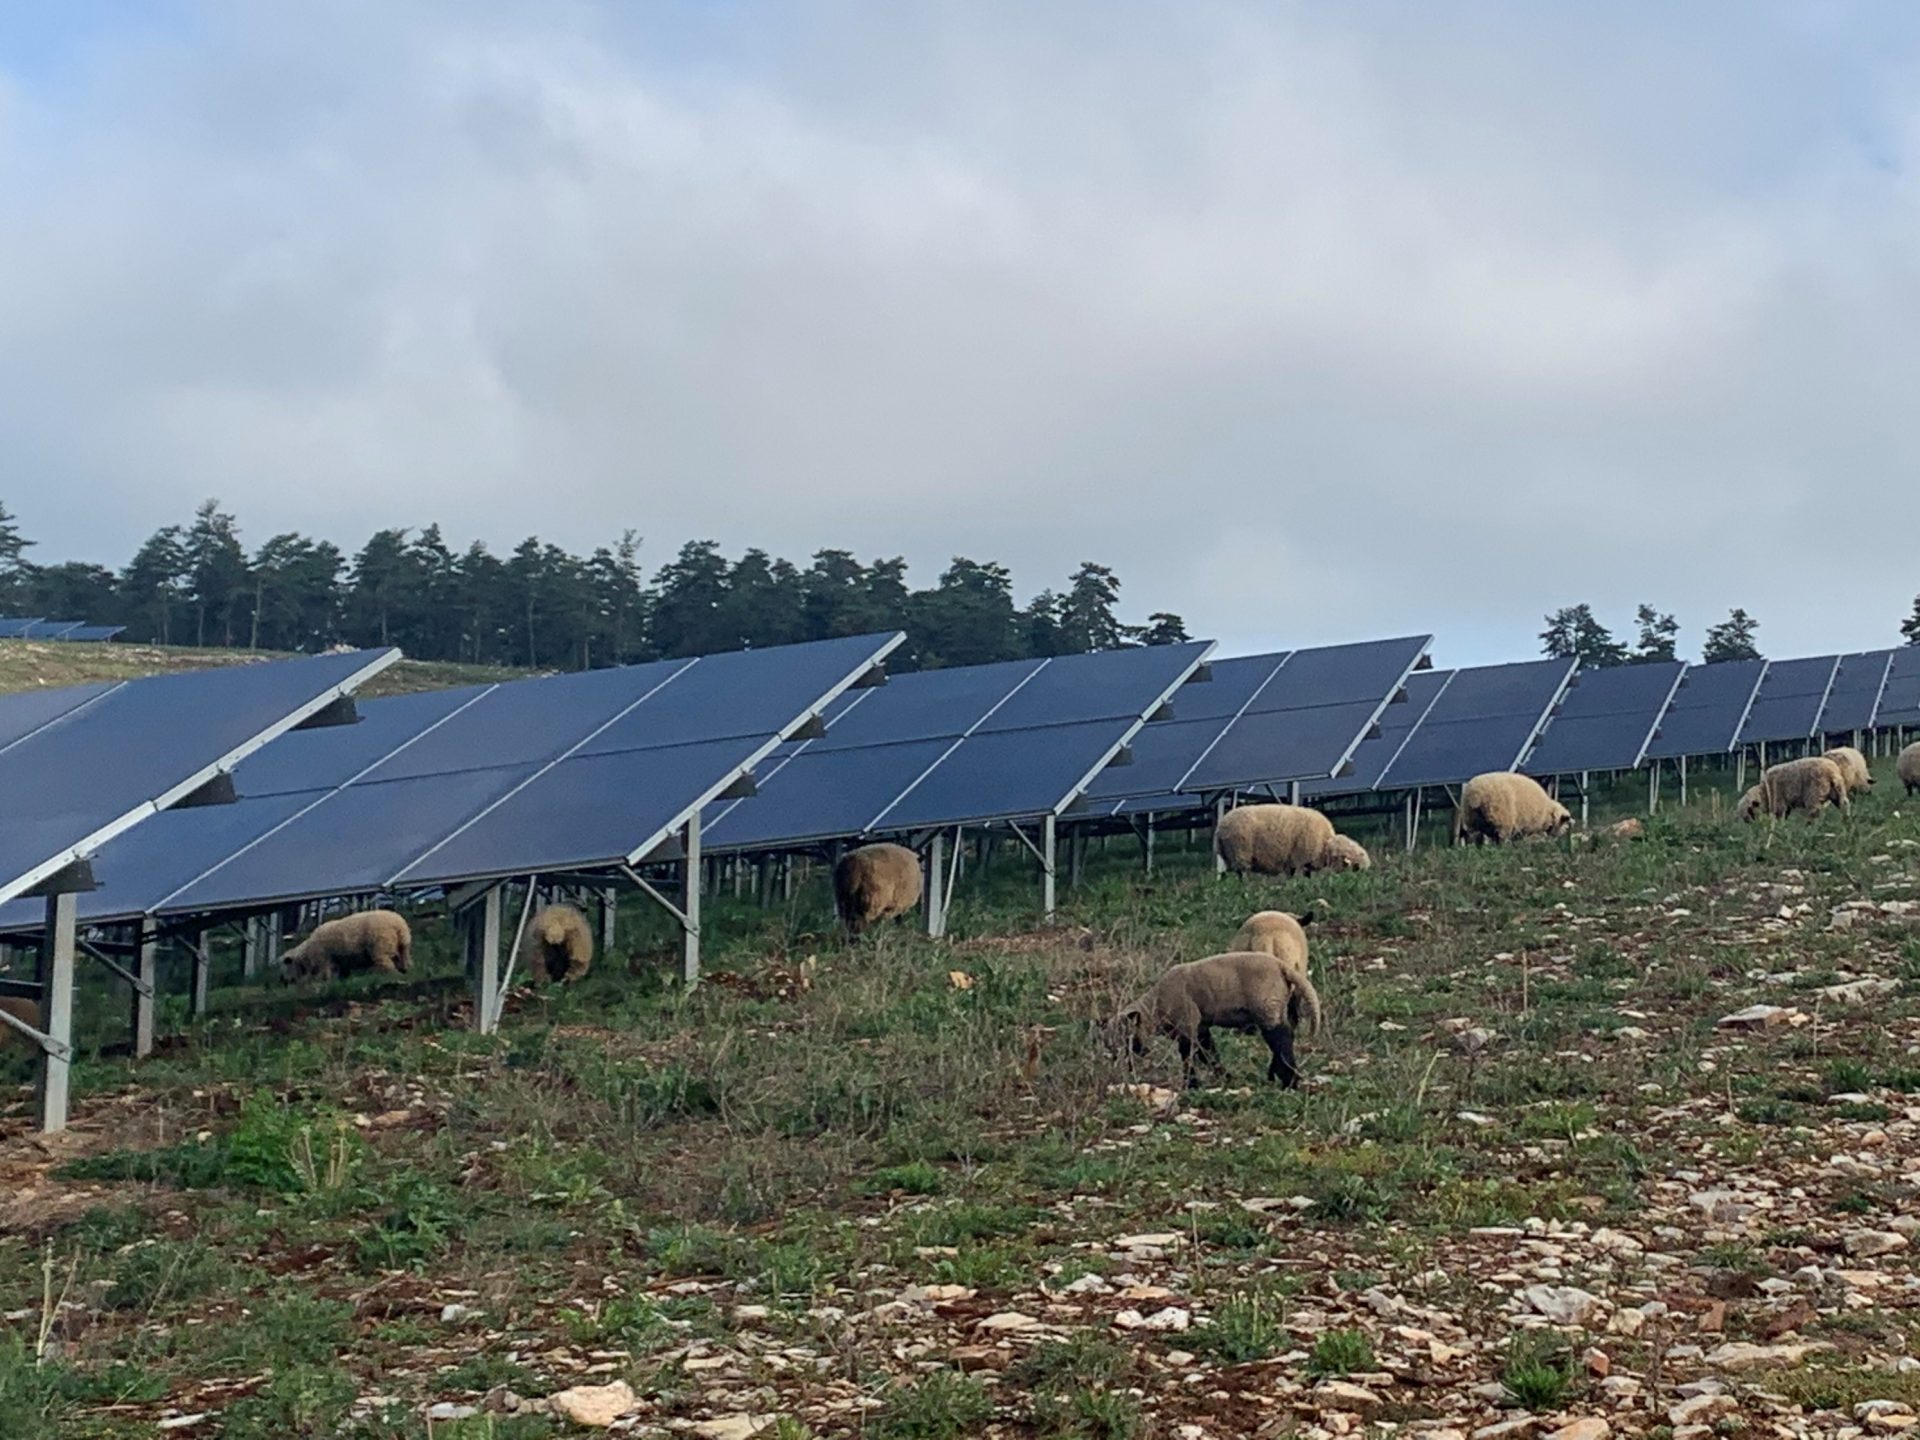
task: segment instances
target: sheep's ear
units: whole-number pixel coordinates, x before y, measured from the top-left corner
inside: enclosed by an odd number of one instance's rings
[[[1315,918],[1315,912],[1310,910],[1296,917],[1297,922],[1303,929],[1313,923]]]

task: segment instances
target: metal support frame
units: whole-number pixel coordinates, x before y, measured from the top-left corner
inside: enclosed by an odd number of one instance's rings
[[[207,1014],[209,999],[211,960],[211,929],[201,929],[191,940],[192,963],[190,997],[190,1015],[197,1020]]]
[[[1222,796],[1214,801],[1214,837],[1213,841],[1214,859],[1214,869],[1216,876],[1224,876],[1227,868],[1224,856],[1220,854],[1217,841],[1219,827],[1229,808],[1228,797]]]
[[[1587,827],[1589,819],[1590,793],[1590,772],[1584,770],[1580,772],[1581,808],[1581,824],[1583,829]]]
[[[249,981],[256,979],[261,968],[265,939],[264,917],[254,916],[244,920],[242,977]]]
[[[683,982],[689,990],[698,983],[701,973],[700,935],[701,824],[699,813],[695,811],[688,819],[685,830],[682,916],[683,930]]]
[[[496,883],[462,913],[465,935],[465,948],[473,989],[472,1028],[481,1033],[490,1033],[497,1018],[497,1004],[500,993],[500,952],[503,888]]]
[[[1407,853],[1412,853],[1416,846],[1419,827],[1422,790],[1417,787],[1408,794],[1405,804],[1405,831],[1404,846]]]
[[[1679,803],[1683,810],[1687,803],[1688,795],[1688,765],[1686,755],[1680,755],[1676,761],[1679,791]]]
[[[930,938],[938,939],[945,936],[954,892],[958,881],[964,849],[964,829],[956,826],[953,831],[951,855],[946,851],[946,832],[936,829],[929,838],[926,853],[926,873],[924,891],[926,931]]]
[[[152,1053],[154,1041],[159,938],[157,924],[151,919],[144,919],[136,926],[137,962],[139,982],[134,988],[132,995],[132,1023],[133,1047],[136,1058],[144,1058]]]
[[[39,1038],[42,1054],[38,1096],[40,1130],[51,1132],[64,1130],[67,1124],[70,1076],[77,918],[77,895],[71,891],[47,896],[39,969],[41,988],[41,1021],[46,1031]]]
[[[605,886],[599,892],[599,944],[603,956],[610,954],[615,946],[617,935],[617,913],[618,897],[614,886]]]
[[[1648,816],[1656,814],[1659,806],[1661,771],[1661,762],[1656,758],[1650,767],[1648,805]]]
[[[1051,921],[1056,911],[1057,816],[1049,813],[1042,818],[1040,843],[1036,844],[1017,824],[1010,824],[1009,829],[1040,863],[1042,876],[1042,911],[1044,920]]]

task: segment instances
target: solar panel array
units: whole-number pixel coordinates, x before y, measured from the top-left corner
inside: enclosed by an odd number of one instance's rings
[[[1768,662],[1739,731],[1738,741],[1741,745],[1809,739],[1815,732],[1821,711],[1825,704],[1840,659],[1837,655]]]
[[[1879,727],[1896,726],[1920,726],[1920,646],[1906,646],[1893,653],[1874,724]]]
[[[0,902],[20,896],[138,822],[188,796],[270,740],[288,731],[399,658],[393,649],[207,670],[12,697],[0,707],[0,792],[8,796],[5,823],[0,826]]]
[[[0,639],[14,638],[69,642],[102,641],[109,640],[123,632],[126,627],[117,625],[90,625],[83,621],[9,617],[0,619]]]
[[[1482,772],[1517,769],[1571,681],[1577,664],[1572,659],[1535,661],[1457,670],[1381,777],[1380,789],[1400,789],[1457,783]]]
[[[1686,669],[1684,662],[1674,661],[1592,669],[1581,674],[1522,767],[1529,774],[1544,776],[1597,770],[1632,769],[1639,767]]]
[[[82,898],[81,919],[93,921],[255,909],[293,901],[633,863],[646,855],[793,731],[883,659],[904,637],[895,633],[487,685],[365,702],[358,725],[292,735],[235,771],[239,801],[216,810],[169,812],[101,850],[94,863],[102,888]]]
[[[851,694],[828,713],[826,735],[787,746],[758,776],[755,796],[712,807],[702,826],[708,850],[762,850],[788,848],[830,840],[1060,815],[1156,712],[1180,691],[1176,709],[1184,709],[1189,693],[1205,697],[1217,681],[1182,691],[1212,649],[1212,642],[1189,643],[900,675],[883,688]]]
[[[1212,680],[1203,690],[1178,701],[1173,718],[1146,725],[1132,746],[1133,763],[1102,772],[1088,788],[1083,813],[1121,815],[1205,806],[1212,794],[1279,787],[1338,775],[1403,691],[1407,678],[1428,653],[1430,635],[1227,659],[1210,665]]]

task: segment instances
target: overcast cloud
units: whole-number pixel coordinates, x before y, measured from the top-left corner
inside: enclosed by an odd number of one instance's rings
[[[1917,589],[1920,207],[1910,175],[1920,135],[1920,20],[1906,3],[1754,5],[911,3],[319,3],[135,5],[79,0],[0,19],[0,494],[52,556],[121,563],[145,534],[218,494],[257,540],[292,527],[354,545],[375,527],[442,521],[451,536],[591,546],[634,526],[656,566],[689,537],[803,557],[825,544],[908,558],[923,584],[955,553],[1008,562],[1023,597],[1095,558],[1120,570],[1131,616],[1166,607],[1235,650],[1433,630],[1449,664],[1529,655],[1546,608],[1588,599],[1622,629],[1639,599],[1679,612],[1688,646],[1733,604],[1753,610],[1775,656],[1890,643]]]

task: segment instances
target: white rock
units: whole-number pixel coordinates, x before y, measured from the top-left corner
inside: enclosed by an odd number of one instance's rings
[[[1158,1248],[1163,1249],[1178,1245],[1184,1237],[1180,1233],[1174,1232],[1157,1232],[1121,1237],[1113,1242],[1115,1248],[1124,1249]]]
[[[197,1426],[210,1418],[210,1412],[199,1412],[166,1418],[157,1422],[157,1429],[165,1432]]]
[[[1794,1023],[1794,1018],[1799,1012],[1783,1007],[1764,1004],[1756,1004],[1745,1009],[1720,1018],[1716,1023],[1719,1028],[1754,1030]]]
[[[1869,1258],[1908,1249],[1910,1242],[1906,1236],[1892,1231],[1876,1231],[1864,1230],[1848,1234],[1842,1242],[1848,1255],[1858,1258]]]
[[[738,1412],[692,1425],[690,1433],[704,1440],[746,1440],[774,1424],[778,1417],[771,1415],[757,1415],[744,1412]]]
[[[1608,1440],[1611,1430],[1609,1422],[1603,1418],[1587,1417],[1574,1420],[1552,1432],[1548,1440]]]
[[[1583,1325],[1591,1318],[1600,1303],[1599,1297],[1574,1286],[1532,1285],[1521,1291],[1521,1297],[1530,1308],[1558,1324],[1571,1325]]]
[[[1717,1369],[1734,1371],[1799,1364],[1810,1354],[1833,1350],[1833,1345],[1823,1342],[1805,1342],[1792,1344],[1766,1345],[1743,1342],[1727,1342],[1702,1356],[1705,1365]]]
[[[1143,1330],[1165,1332],[1185,1332],[1192,1323],[1191,1311],[1183,1308],[1170,1306],[1162,1309],[1150,1317],[1145,1317],[1136,1309],[1127,1309],[1116,1314],[1112,1322],[1115,1327],[1127,1330]]]
[[[985,1318],[978,1322],[979,1329],[997,1332],[1012,1332],[1029,1331],[1042,1328],[1042,1322],[1034,1317],[1018,1312],[1001,1312]]]
[[[1739,1402],[1730,1395],[1714,1393],[1683,1400],[1668,1411],[1669,1422],[1675,1426],[1709,1424],[1720,1416],[1738,1411]]]
[[[1333,1409],[1364,1412],[1379,1408],[1383,1403],[1381,1397],[1365,1387],[1342,1381],[1329,1381],[1316,1386],[1312,1392],[1313,1398],[1322,1405]]]
[[[440,1314],[440,1321],[445,1324],[457,1324],[477,1316],[480,1312],[472,1307],[457,1302],[445,1305]]]
[[[556,1415],[575,1424],[590,1428],[605,1428],[636,1407],[636,1398],[632,1388],[621,1380],[607,1385],[574,1387],[549,1396],[549,1405]]]

